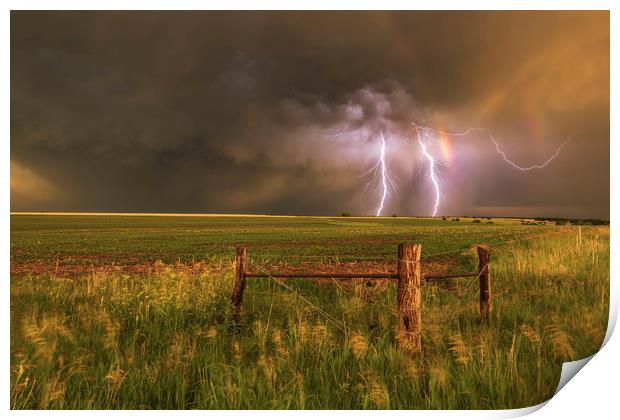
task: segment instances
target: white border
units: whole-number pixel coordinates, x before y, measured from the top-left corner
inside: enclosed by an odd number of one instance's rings
[[[424,1],[388,0],[379,1],[367,0],[299,0],[294,2],[281,0],[239,0],[217,1],[182,0],[170,1],[154,0],[150,1],[144,0],[94,0],[87,2],[75,0],[58,0],[53,3],[45,0],[7,0],[11,10],[69,10],[73,9],[82,10],[487,10],[612,10],[614,1],[604,0],[592,0],[588,1],[580,0],[509,0],[495,1],[473,0],[465,2],[458,0],[428,0]]]
[[[215,10],[248,9],[266,10],[279,9],[326,10],[350,9],[365,10],[440,10],[444,9],[465,10],[548,10],[560,7],[564,10],[611,10],[611,52],[618,47],[618,22],[616,2],[598,0],[584,1],[570,0],[560,1],[538,0],[503,1],[499,2],[472,0],[466,2],[458,1],[410,1],[384,0],[380,2],[367,0],[347,1],[321,0],[289,2],[278,0],[248,1],[232,0],[221,2],[186,0],[169,1],[97,0],[86,2],[73,0],[55,1],[53,5],[48,1],[10,1],[2,19],[3,35],[1,39],[3,63],[2,106],[4,140],[2,144],[5,153],[1,163],[0,184],[3,191],[1,204],[4,216],[1,264],[4,273],[9,274],[10,236],[9,207],[10,157],[10,15],[9,10],[65,9],[94,10],[112,9],[117,10],[148,9],[163,10],[192,10],[211,9]],[[619,364],[615,357],[620,347],[617,337],[610,336],[617,317],[618,307],[618,283],[612,279],[609,340],[604,347],[580,373],[546,404],[528,409],[497,411],[394,411],[387,412],[361,411],[350,412],[336,410],[328,415],[343,418],[353,415],[362,419],[382,415],[409,420],[413,416],[440,418],[469,418],[473,419],[513,417],[526,414],[546,406],[533,414],[533,418],[610,418],[617,409],[617,392]],[[618,71],[618,54],[611,54],[611,139],[617,139],[618,91],[615,75]],[[618,229],[614,222],[618,216],[618,194],[611,191],[611,262],[611,278],[616,278],[618,254],[616,244]],[[3,331],[5,344],[1,349],[4,362],[9,363],[9,284],[7,275],[2,293],[4,305]],[[90,418],[105,418],[109,416],[162,418],[172,415],[167,412],[117,412],[100,411],[87,413]],[[82,416],[82,412],[34,411],[11,411],[10,416],[58,418]],[[186,412],[172,414],[190,417],[235,417],[248,414],[243,412],[231,411]],[[257,411],[250,414],[258,419],[289,418],[291,413],[284,411]],[[6,364],[5,375],[1,383],[1,390],[5,409],[9,410],[10,380]],[[324,415],[324,413],[305,411],[293,414],[302,418],[307,418]],[[618,180],[619,169],[611,164],[611,186]],[[611,159],[618,158],[618,146],[611,141]]]

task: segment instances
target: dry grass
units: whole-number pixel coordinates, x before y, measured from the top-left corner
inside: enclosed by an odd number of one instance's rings
[[[455,280],[447,290],[430,284],[423,286],[423,358],[413,360],[395,348],[395,289],[385,282],[378,291],[291,280],[290,284],[347,327],[345,332],[277,284],[267,280],[251,282],[246,290],[241,325],[231,323],[229,303],[232,275],[231,264],[156,265],[150,273],[102,273],[95,271],[75,278],[49,275],[12,277],[11,283],[11,408],[18,408],[514,408],[536,404],[550,397],[556,387],[562,362],[591,355],[600,346],[606,329],[609,291],[609,230],[604,228],[587,228],[578,242],[573,232],[493,249],[493,275],[494,309],[490,325],[479,322],[476,284]],[[466,253],[457,260],[463,270],[475,269],[476,259]]]

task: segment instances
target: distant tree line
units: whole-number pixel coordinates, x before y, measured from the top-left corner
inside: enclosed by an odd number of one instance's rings
[[[569,224],[574,225],[608,225],[610,224],[609,220],[593,218],[583,219],[555,218],[551,217],[537,217],[530,219],[534,221],[531,221],[521,219],[521,224],[542,224],[545,222],[555,222],[556,225],[565,225]],[[467,216],[463,216],[467,218],[480,219],[486,219],[491,220],[491,217]],[[474,220],[474,223],[480,223],[480,221]]]
[[[570,223],[572,225],[608,225],[610,224],[609,220],[591,218],[585,219],[577,219],[555,218],[551,218],[540,217],[533,219],[539,221],[544,221],[555,222],[556,225],[565,225]]]
[[[543,224],[546,222],[553,222],[557,225],[565,225],[569,224],[574,225],[608,225],[610,224],[609,220],[593,218],[583,219],[554,218],[552,217],[536,217],[529,220],[521,219],[521,224],[528,225],[536,225]],[[482,223],[482,220],[486,219],[488,223],[492,224],[493,222],[491,217],[472,216],[462,216],[465,218],[471,218],[473,223]],[[445,221],[450,220],[454,222],[459,222],[461,218],[449,218],[445,215],[440,218]],[[342,212],[340,217],[351,217],[351,212]],[[393,214],[392,217],[398,217],[397,214]]]

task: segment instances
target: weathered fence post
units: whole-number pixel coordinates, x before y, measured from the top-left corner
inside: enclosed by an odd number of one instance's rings
[[[233,313],[235,317],[239,316],[241,304],[242,304],[243,295],[246,284],[246,279],[245,277],[247,261],[246,262],[247,254],[247,249],[241,246],[236,248],[235,273],[233,289],[231,300],[233,305],[234,312]]]
[[[417,354],[421,352],[421,306],[420,283],[420,265],[421,245],[399,244],[398,249],[398,318],[397,343],[399,347],[409,354]]]
[[[477,248],[479,260],[478,270],[479,268],[480,298],[480,314],[481,318],[487,321],[490,319],[490,314],[492,302],[491,301],[491,272],[490,267],[491,255],[487,247],[479,246]]]

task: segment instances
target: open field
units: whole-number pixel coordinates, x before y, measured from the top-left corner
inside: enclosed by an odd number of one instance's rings
[[[231,217],[11,215],[11,408],[519,408],[548,400],[557,386],[562,361],[587,357],[599,348],[606,331],[609,295],[609,228],[519,224],[518,220],[493,219],[493,223],[399,218]],[[395,346],[396,294],[392,283],[379,282],[373,287],[351,287],[343,283],[287,279],[295,294],[269,279],[249,279],[244,299],[241,326],[232,326],[230,303],[235,245],[246,245],[253,263],[266,269],[292,269],[287,263],[298,265],[307,270],[331,268],[358,270],[395,269],[396,246],[400,241],[422,244],[423,272],[475,271],[477,261],[471,247],[482,242],[491,246],[494,306],[490,324],[479,322],[477,279],[460,279],[422,286],[422,358],[405,357]],[[321,309],[321,313],[302,300],[302,296]]]
[[[183,262],[228,260],[233,256],[235,245],[248,245],[254,258],[261,260],[309,261],[316,259],[332,260],[336,257],[345,260],[393,261],[396,243],[414,240],[423,245],[424,253],[429,254],[464,248],[476,243],[485,242],[494,243],[549,231],[545,226],[521,226],[513,220],[494,219],[491,225],[484,218],[480,224],[464,220],[459,222],[404,218],[246,217],[104,216],[12,215],[11,220],[11,258],[13,271],[28,268],[28,272],[49,271],[51,265],[66,269],[92,267],[133,267],[158,261],[166,263]]]

